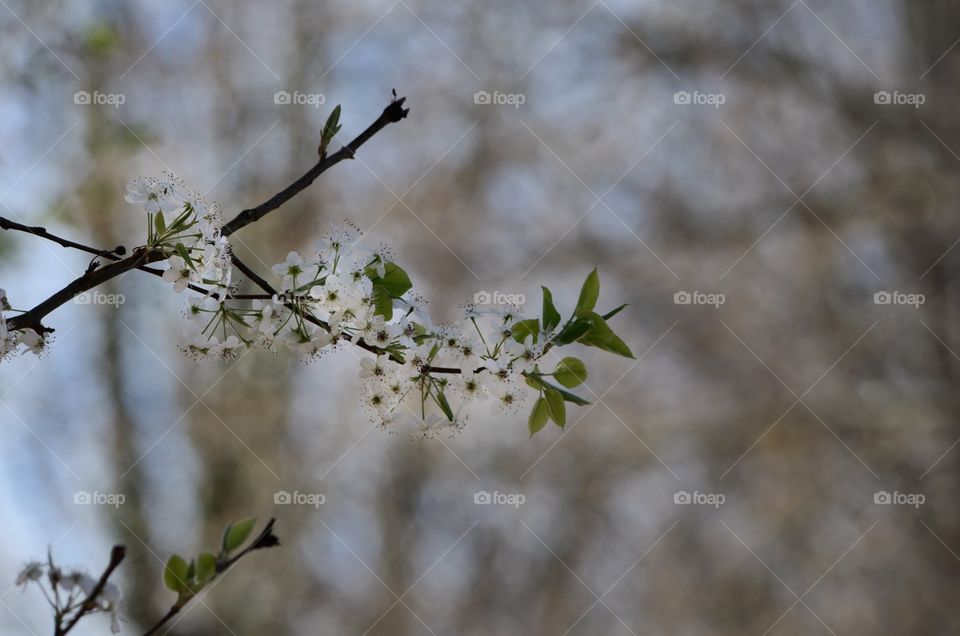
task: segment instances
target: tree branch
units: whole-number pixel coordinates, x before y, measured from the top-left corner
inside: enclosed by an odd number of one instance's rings
[[[43,318],[56,309],[70,301],[76,296],[96,287],[126,272],[140,267],[148,263],[166,259],[167,255],[160,250],[137,248],[131,256],[97,269],[90,270],[30,310],[7,321],[8,329],[14,330],[31,328],[39,334],[54,331],[42,325]]]
[[[259,549],[268,548],[280,545],[279,539],[272,533],[277,521],[272,517],[258,536],[251,542],[249,546],[228,560],[217,564],[216,573],[217,578],[238,561],[251,552]],[[160,620],[145,632],[143,636],[151,636],[155,634],[179,613],[193,597],[178,599]],[[213,579],[207,582],[212,583]]]
[[[118,249],[113,251],[101,250],[51,234],[41,227],[29,226],[0,217],[0,229],[25,232],[50,240],[63,246],[93,254],[114,261],[107,266],[89,270],[79,277],[32,309],[7,321],[8,329],[13,330],[30,328],[40,334],[54,331],[42,325],[43,318],[78,295],[133,269],[138,269],[160,277],[164,272],[145,266],[150,263],[164,260],[169,256],[158,249],[137,248],[132,255],[126,258],[120,258]],[[276,209],[306,188],[321,174],[334,165],[353,156],[357,149],[390,123],[398,122],[407,116],[409,109],[402,108],[406,97],[397,98],[394,91],[394,98],[377,119],[352,141],[335,153],[320,160],[315,166],[289,186],[259,206],[242,211],[222,228],[222,235],[227,236],[256,221]],[[262,279],[245,266],[241,270],[264,289],[273,289]],[[192,290],[202,293],[208,293],[201,288],[190,286]]]
[[[402,108],[406,97],[395,98],[372,124],[352,141],[333,154],[323,158],[306,173],[292,184],[260,205],[240,212],[235,218],[223,226],[222,232],[223,236],[229,236],[245,226],[258,220],[267,214],[283,205],[287,201],[306,188],[323,172],[345,159],[352,159],[356,151],[367,141],[390,123],[398,122],[407,116],[409,109]]]
[[[126,553],[126,548],[122,545],[117,545],[112,548],[111,552],[110,561],[91,592],[83,602],[75,615],[61,630],[58,626],[56,636],[61,636],[67,634],[80,620],[85,615],[96,608],[96,599],[102,591],[113,571],[118,567],[125,557]]]
[[[67,248],[71,248],[101,257],[111,261],[120,261],[126,253],[126,248],[121,245],[111,251],[107,250],[102,250],[58,236],[39,226],[30,226],[12,221],[4,217],[0,217],[0,229],[19,231],[46,239]],[[164,270],[158,269],[144,265],[140,265],[137,270],[159,277],[163,276]],[[205,295],[208,291],[195,285],[188,285],[188,289]],[[250,298],[243,295],[230,296],[236,299]],[[260,298],[260,294],[254,297]]]
[[[30,226],[12,221],[0,216],[0,229],[20,231],[40,237],[56,243],[66,248],[72,248],[116,261],[125,254],[126,249],[123,245],[119,246],[113,250],[101,250],[67,239],[60,237],[49,232],[45,228],[38,226]]]

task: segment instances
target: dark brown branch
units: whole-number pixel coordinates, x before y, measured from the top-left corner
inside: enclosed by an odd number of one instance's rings
[[[179,613],[182,607],[179,603],[173,605],[161,619],[152,627],[145,632],[143,636],[151,636],[155,634]]]
[[[90,593],[83,602],[74,616],[62,629],[57,625],[56,636],[61,636],[67,634],[80,620],[83,616],[97,608],[97,599],[103,590],[109,578],[125,557],[126,553],[126,548],[122,545],[117,545],[112,548],[111,552],[110,561],[94,587]]]
[[[7,230],[13,230],[28,233],[49,240],[67,248],[71,248],[75,249],[116,261],[126,252],[124,246],[119,246],[113,250],[101,250],[67,239],[58,236],[48,232],[45,228],[38,226],[30,226],[0,217],[0,229]]]
[[[12,221],[4,217],[0,217],[0,229],[19,231],[43,238],[58,244],[66,248],[71,248],[101,257],[111,261],[120,261],[126,250],[123,246],[119,246],[112,251],[99,249],[58,236],[49,232],[45,228],[38,226],[30,226]],[[164,271],[144,265],[140,265],[137,270],[159,277],[163,276]],[[208,291],[195,285],[188,285],[188,289],[205,295]],[[240,296],[230,296],[234,298],[243,298]]]
[[[151,262],[163,260],[167,257],[162,251],[138,247],[131,256],[97,269],[90,270],[30,310],[8,320],[7,325],[11,331],[30,328],[41,334],[53,330],[42,325],[43,318],[56,309],[70,301],[78,295],[96,287],[122,274]]]
[[[1,217],[0,228],[26,232],[52,241],[64,246],[87,252],[114,261],[109,265],[88,271],[32,309],[7,321],[8,329],[13,330],[30,328],[41,334],[54,331],[42,325],[42,321],[47,315],[73,298],[115,277],[135,268],[161,277],[163,272],[146,266],[150,263],[163,260],[168,256],[161,251],[143,248],[137,248],[132,256],[122,259],[113,252],[94,248],[53,235],[41,227],[27,226]],[[407,116],[409,109],[403,108],[405,97],[395,97],[374,122],[351,142],[335,153],[324,158],[299,179],[269,200],[254,208],[244,210],[223,227],[222,234],[227,237],[239,229],[256,221],[277,208],[307,187],[321,174],[344,159],[352,158],[357,149],[387,125],[399,121]],[[192,290],[202,293],[207,293],[203,289],[190,286]],[[253,273],[248,269],[245,273],[249,276]]]
[[[407,116],[409,109],[402,108],[406,97],[400,97],[393,100],[384,110],[377,120],[353,140],[336,152],[322,159],[307,172],[292,184],[263,203],[253,208],[244,210],[222,227],[223,236],[229,236],[247,225],[256,221],[282,205],[310,185],[321,174],[331,167],[344,160],[353,158],[354,154],[362,145],[390,123],[398,122]]]

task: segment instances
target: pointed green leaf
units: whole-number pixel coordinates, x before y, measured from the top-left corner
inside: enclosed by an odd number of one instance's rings
[[[632,352],[629,348],[608,326],[602,316],[593,312],[588,312],[582,316],[583,319],[589,321],[591,325],[587,333],[580,337],[578,341],[587,346],[591,346],[626,357],[633,358]]]
[[[176,252],[186,263],[191,269],[196,270],[196,267],[189,253],[189,252],[183,244],[178,242],[175,247]]]
[[[604,320],[608,320],[613,317],[620,312],[629,305],[625,303],[607,313],[602,316]]]
[[[443,392],[438,389],[436,391],[436,396],[438,404],[450,423],[454,421],[454,415],[448,401]]]
[[[533,335],[533,341],[536,342],[539,334],[539,319],[533,318],[517,322],[511,327],[511,331],[513,338],[516,342],[524,342],[529,336]]]
[[[548,412],[551,419],[562,429],[565,425],[565,405],[563,397],[557,390],[549,388],[545,390],[545,395]]]
[[[154,223],[158,234],[164,234],[166,229],[164,215],[163,217],[163,212],[158,210],[154,216]]]
[[[384,276],[380,278],[375,264],[368,265],[364,272],[373,282],[376,286],[378,284],[388,292],[391,297],[398,298],[413,287],[409,277],[405,271],[394,263],[388,262],[384,264]]]
[[[573,357],[566,357],[560,361],[554,371],[554,379],[563,386],[569,388],[573,388],[583,383],[587,377],[587,370],[585,364],[577,358]]]
[[[580,319],[574,319],[563,328],[560,332],[553,340],[554,344],[561,345],[569,344],[577,340],[591,329],[591,322]]]
[[[551,292],[547,287],[542,286],[543,297],[542,312],[542,322],[544,331],[550,331],[559,324],[561,317],[554,305]]]
[[[216,556],[207,552],[199,554],[196,560],[196,579],[201,586],[206,584],[216,573],[216,565],[217,561]]]
[[[525,376],[526,382],[531,387],[542,391],[553,390],[560,394],[566,402],[570,402],[581,406],[590,404],[590,402],[549,382],[545,381],[542,377],[529,374]]]
[[[580,292],[575,311],[576,316],[593,310],[599,296],[600,285],[598,273],[596,268],[594,268],[584,282]]]
[[[223,534],[222,547],[225,552],[230,552],[240,547],[249,536],[253,529],[256,522],[256,517],[252,517],[230,523],[226,527]]]
[[[536,402],[530,414],[528,422],[528,429],[531,437],[541,430],[546,424],[549,418],[549,414],[546,400],[541,396]]]
[[[169,558],[166,563],[163,574],[163,580],[164,584],[169,590],[179,593],[187,588],[187,584],[189,579],[188,574],[189,567],[184,558],[176,554],[172,554]]]
[[[378,282],[373,283],[373,292],[372,296],[375,315],[381,316],[386,321],[392,320],[393,315],[393,300],[388,289]]]

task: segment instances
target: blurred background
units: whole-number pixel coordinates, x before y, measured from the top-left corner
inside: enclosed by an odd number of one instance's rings
[[[351,219],[374,241],[391,243],[438,321],[449,319],[479,291],[524,294],[535,313],[542,283],[568,313],[584,276],[596,264],[602,276],[601,310],[630,302],[613,324],[637,355],[636,361],[580,350],[592,373],[584,393],[594,404],[573,411],[565,432],[552,426],[529,440],[524,417],[491,416],[482,404],[460,437],[420,442],[376,430],[359,408],[356,352],[342,351],[310,364],[256,350],[231,363],[190,363],[177,350],[186,299],[155,278],[132,273],[99,291],[124,296],[123,305],[67,305],[47,318],[56,339],[44,357],[22,356],[0,366],[0,517],[0,633],[51,634],[51,616],[39,592],[12,587],[21,564],[52,549],[57,561],[101,572],[114,542],[129,546],[118,580],[128,601],[125,633],[140,633],[171,605],[159,575],[166,556],[214,547],[227,520],[276,516],[283,548],[250,555],[185,612],[170,634],[944,634],[960,630],[954,587],[960,569],[958,352],[959,124],[960,6],[946,0],[622,1],[442,3],[417,0],[333,2],[36,2],[1,0],[0,5],[0,215],[103,247],[143,242],[143,212],[122,200],[126,181],[169,168],[232,214],[268,198],[312,166],[322,124],[333,105],[342,104],[343,142],[375,120],[396,87],[412,110],[285,207],[233,237],[237,253],[263,273],[292,249],[307,250],[330,222]],[[34,237],[6,232],[0,235],[0,283],[16,308],[30,308],[83,271],[89,259]],[[77,492],[124,494],[120,507],[74,504]],[[323,505],[276,505],[277,492],[324,494]],[[474,503],[483,491],[524,495],[520,506]],[[86,618],[76,634],[105,634],[106,618]],[[920,506],[895,503],[922,494]]]

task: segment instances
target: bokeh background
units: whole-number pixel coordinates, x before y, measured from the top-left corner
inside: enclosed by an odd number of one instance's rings
[[[237,252],[262,271],[345,217],[394,247],[437,320],[449,319],[478,291],[524,294],[534,312],[544,283],[567,312],[587,271],[600,266],[602,309],[630,302],[614,325],[638,356],[629,361],[586,349],[592,406],[576,410],[565,432],[553,427],[528,440],[525,417],[493,417],[483,407],[456,439],[419,442],[375,430],[358,407],[357,357],[347,350],[306,365],[288,356],[253,351],[234,364],[188,362],[177,350],[185,301],[157,279],[133,273],[100,291],[124,295],[123,306],[68,305],[49,317],[57,339],[44,357],[21,356],[0,366],[0,633],[50,634],[50,615],[38,591],[12,589],[18,567],[52,548],[58,561],[100,571],[114,542],[130,548],[119,576],[128,604],[126,633],[139,633],[173,601],[159,581],[163,558],[215,546],[227,520],[277,516],[283,548],[251,555],[186,612],[171,634],[945,634],[960,630],[954,587],[960,570],[958,350],[959,124],[960,6],[947,0],[547,1],[450,3],[415,0],[241,3],[224,0],[61,2],[0,1],[0,5],[0,214],[104,247],[142,242],[143,214],[121,198],[126,180],[169,168],[233,214],[272,195],[312,165],[322,122],[333,105],[342,103],[345,140],[375,119],[396,87],[412,111],[282,209],[234,237]],[[89,259],[28,235],[0,234],[0,283],[16,307],[31,307],[83,271]],[[77,491],[124,494],[120,508],[73,504]],[[274,505],[277,491],[325,494],[319,507]],[[477,491],[523,494],[520,507],[474,504]],[[919,507],[875,504],[880,491],[924,495]],[[683,291],[724,294],[720,307],[673,302]],[[874,303],[882,291],[925,295],[921,306]],[[720,507],[674,503],[680,492],[724,495]],[[76,91],[123,96],[123,105],[74,103]],[[324,104],[276,104],[276,91],[323,96]],[[522,105],[475,103],[478,91],[522,96]],[[107,620],[90,617],[76,633],[102,634]]]

